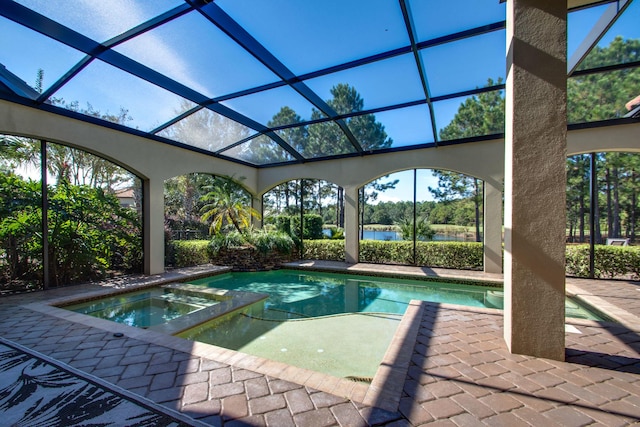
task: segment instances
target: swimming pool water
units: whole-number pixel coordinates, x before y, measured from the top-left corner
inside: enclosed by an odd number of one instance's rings
[[[174,284],[105,298],[65,307],[75,311],[143,328],[178,322],[185,324],[183,316],[198,316],[197,326],[185,331],[183,327],[170,333],[182,330],[178,336],[227,348],[340,377],[373,377],[411,299],[476,307],[503,308],[503,293],[501,287],[475,286],[449,283],[291,270],[278,270],[268,272],[223,274],[193,281],[189,284]],[[219,303],[220,294],[232,293],[237,290],[236,295],[245,295],[253,300],[213,319],[210,313],[200,316],[210,306]],[[571,299],[566,299],[566,316],[600,320],[596,315]]]
[[[194,284],[230,290],[265,293],[270,295],[265,306],[265,316],[271,319],[290,319],[314,317],[353,312],[377,312],[403,314],[410,301],[414,299],[433,302],[503,309],[503,292],[501,287],[484,286],[403,279],[364,276],[345,274],[288,270],[274,270],[276,271],[249,273],[233,273],[200,279],[192,282]],[[596,314],[568,298],[565,305],[568,317],[602,320]]]
[[[310,272],[302,272],[290,270],[275,270],[277,271],[250,273],[233,273],[196,280],[193,284],[211,287],[241,291],[266,293],[270,295],[266,303],[267,317],[275,319],[288,319],[305,318],[355,312],[378,312],[403,314],[411,300],[415,299],[480,307],[496,307],[487,301],[486,291],[499,291],[500,288],[424,282],[412,280],[392,279],[341,274]]]
[[[128,293],[67,306],[64,308],[80,313],[129,325],[144,328],[159,325],[201,309],[219,303],[215,300],[174,293],[164,288],[152,288],[148,290]]]
[[[183,338],[204,342],[340,377],[373,377],[395,333],[402,316],[412,299],[477,307],[502,308],[503,300],[502,288],[339,274],[279,270],[269,272],[247,273],[233,273],[196,280],[192,284],[238,291],[267,293],[271,296],[261,304],[209,322],[179,334]],[[591,314],[571,300],[567,300],[567,313],[578,317],[593,318]]]

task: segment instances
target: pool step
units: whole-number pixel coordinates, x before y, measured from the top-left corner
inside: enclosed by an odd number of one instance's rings
[[[217,303],[177,318],[163,324],[158,325],[148,328],[156,331],[173,335],[194,327],[203,323],[220,317],[245,307],[258,303],[267,299],[269,295],[261,293],[232,291],[224,289],[212,288],[185,283],[172,283],[161,286],[166,291],[178,295],[182,295],[208,299],[217,301]]]
[[[216,288],[210,288],[198,285],[195,285],[187,283],[169,283],[171,284],[162,285],[161,288],[168,290],[172,293],[178,295],[183,295],[211,299],[219,301],[230,300],[233,296],[232,291]]]

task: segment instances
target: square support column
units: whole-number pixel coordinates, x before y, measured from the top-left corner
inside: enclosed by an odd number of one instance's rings
[[[359,263],[359,224],[358,203],[359,199],[357,187],[344,187],[345,223],[345,227],[344,231],[345,237],[345,261],[349,263]]]
[[[507,51],[505,171],[505,263],[504,267],[505,287],[504,336],[509,350],[515,353],[564,361],[565,352],[564,311],[565,290],[566,160],[566,82],[567,78],[566,49],[567,4],[563,1],[537,0],[507,0]]]
[[[155,180],[147,179],[143,181],[143,228],[144,274],[150,275],[163,273],[165,269],[164,262],[164,236],[164,184],[163,180]]]
[[[502,237],[502,189],[496,187],[485,181],[484,196],[484,246],[483,250],[484,266],[484,272],[489,273],[495,273],[499,274],[503,272]]]

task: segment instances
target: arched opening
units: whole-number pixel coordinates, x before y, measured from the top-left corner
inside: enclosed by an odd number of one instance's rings
[[[142,271],[143,256],[142,243],[142,192],[140,179],[115,163],[87,152],[56,143],[3,134],[0,138],[1,199],[12,202],[3,204],[0,231],[2,246],[0,260],[0,278],[3,290],[9,292],[34,290],[96,280],[126,273],[138,273]]]
[[[480,243],[473,251],[477,255],[461,263],[448,259],[447,263],[432,250],[433,242],[483,242],[483,182],[477,178],[451,171],[428,169],[413,169],[394,173],[372,181],[359,190],[360,240],[360,261],[365,262],[447,267],[459,266],[463,268],[482,269],[482,247]]]

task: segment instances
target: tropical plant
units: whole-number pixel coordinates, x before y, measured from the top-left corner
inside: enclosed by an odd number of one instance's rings
[[[140,218],[137,211],[121,207],[117,198],[101,189],[87,186],[76,186],[64,181],[59,185],[48,188],[49,200],[48,220],[49,268],[52,283],[58,286],[76,282],[104,277],[108,270],[117,269],[138,272],[142,264],[142,247]],[[42,252],[43,248],[41,196],[40,182],[26,181],[12,174],[0,174],[0,197],[13,202],[2,205],[0,225],[0,244],[7,255],[8,262],[3,268],[2,280],[31,280],[42,275]]]
[[[207,193],[202,197],[202,201],[206,204],[201,208],[202,217],[202,221],[210,223],[209,231],[211,235],[220,233],[224,225],[232,225],[235,230],[242,234],[251,224],[252,218],[261,219],[260,213],[251,206],[251,197],[239,184],[228,178],[221,177],[217,177],[212,185],[206,187]]]
[[[247,247],[245,246],[256,248],[260,253],[265,254],[272,251],[276,251],[285,254],[291,254],[295,246],[294,240],[286,233],[278,231],[257,230],[249,229],[244,232],[232,231],[228,233],[215,235],[208,244],[209,255],[213,258],[224,248]]]
[[[429,222],[427,217],[422,216],[424,217],[416,218],[415,229],[416,240],[431,240],[435,234],[435,230],[432,229]],[[403,240],[413,240],[414,236],[414,224],[412,220],[406,218],[401,220],[398,224],[400,228],[400,232]]]
[[[330,227],[329,230],[329,239],[336,240],[343,240],[345,239],[344,230],[343,228],[337,227]]]

